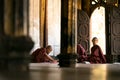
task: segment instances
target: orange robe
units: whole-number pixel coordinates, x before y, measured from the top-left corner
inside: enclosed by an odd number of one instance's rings
[[[47,54],[46,51],[46,49],[44,48],[39,48],[33,52],[31,56],[32,56],[32,62],[35,63],[45,62],[49,62],[50,61],[46,56],[45,54]]]
[[[94,45],[91,49],[91,54],[89,59],[90,63],[106,63],[106,59],[104,55],[103,54],[102,50],[101,49],[98,45]]]
[[[85,49],[81,46],[83,45],[79,44],[77,45],[77,49],[78,59],[77,57],[78,62],[82,62],[83,63],[85,61],[87,61],[87,56],[85,52]]]

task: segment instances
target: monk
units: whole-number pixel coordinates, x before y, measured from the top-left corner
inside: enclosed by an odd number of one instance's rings
[[[54,60],[50,55],[49,57],[49,53],[52,51],[52,47],[49,45],[45,48],[39,48],[36,50],[31,54],[32,58],[32,62],[35,63],[47,62],[51,62],[54,63],[58,61]]]
[[[89,62],[94,64],[95,63],[106,63],[106,58],[105,58],[101,49],[99,45],[97,45],[98,41],[98,39],[99,38],[95,37],[92,39],[93,45],[93,47],[91,49],[91,54],[89,60]]]
[[[79,44],[77,45],[77,49],[78,59],[77,57],[78,63],[85,63],[83,62],[87,61],[87,56],[85,50],[82,46],[83,45]]]

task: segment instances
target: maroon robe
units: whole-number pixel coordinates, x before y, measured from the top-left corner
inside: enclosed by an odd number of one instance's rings
[[[87,56],[85,52],[85,49],[81,46],[83,45],[79,44],[77,45],[77,49],[78,59],[77,57],[78,62],[82,62],[83,63],[85,61],[87,61]]]
[[[106,58],[105,58],[101,49],[98,45],[94,45],[91,49],[91,55],[89,59],[90,63],[106,63]]]
[[[39,48],[33,52],[31,56],[32,56],[32,62],[36,63],[45,62],[49,62],[50,61],[46,56],[47,52],[46,54],[46,49],[44,48]]]

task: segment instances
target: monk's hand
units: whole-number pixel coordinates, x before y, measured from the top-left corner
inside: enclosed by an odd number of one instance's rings
[[[57,63],[59,61],[55,60],[54,59],[53,63]]]

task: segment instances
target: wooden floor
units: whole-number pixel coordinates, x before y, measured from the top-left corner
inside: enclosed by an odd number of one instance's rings
[[[0,72],[0,80],[120,80],[120,64],[76,64],[76,68],[59,68],[58,64],[42,63],[34,64],[36,63],[31,63],[29,66],[30,70],[26,72],[15,72],[17,71],[11,72],[13,71],[7,72]]]

